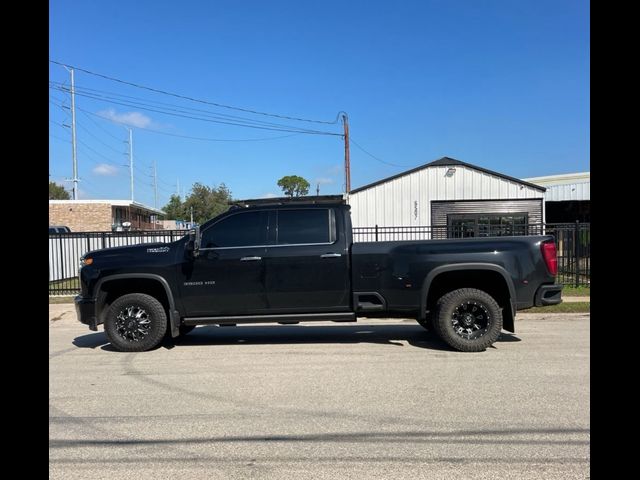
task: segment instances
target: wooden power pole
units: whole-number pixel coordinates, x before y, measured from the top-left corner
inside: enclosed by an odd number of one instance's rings
[[[348,118],[345,112],[342,116],[343,121],[344,133],[345,157],[345,189],[346,193],[350,193],[350,163],[349,140],[349,133]]]

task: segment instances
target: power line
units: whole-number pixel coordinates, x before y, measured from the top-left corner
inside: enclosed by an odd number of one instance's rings
[[[69,110],[69,106],[65,105],[65,100],[60,99],[57,97],[51,94],[51,98],[61,103],[57,104],[50,99],[49,98],[49,103],[56,106],[62,110],[68,115],[70,115],[68,111]]]
[[[159,185],[158,188],[160,190],[171,195],[175,194],[175,191],[171,191],[166,189],[163,187]]]
[[[111,100],[112,99],[129,102],[136,105],[156,106],[165,107],[176,107],[167,109],[183,113],[189,113],[194,112],[197,114],[204,114],[210,118],[247,122],[252,124],[290,128],[300,128],[298,127],[279,124],[236,115],[230,115],[197,108],[186,107],[183,105],[179,105],[172,103],[161,102],[144,98],[84,87],[75,87],[75,91]],[[66,87],[59,82],[50,81],[50,88],[62,91],[68,91],[68,87]]]
[[[124,152],[123,151],[119,151],[115,148],[108,144],[104,142],[83,125],[77,122],[77,126],[79,126],[86,132],[95,139],[99,142],[106,147],[119,154],[123,154]]]
[[[64,125],[64,124],[56,122],[57,121],[49,120],[49,124],[50,123],[63,128],[64,129],[68,128],[69,127]]]
[[[411,165],[401,165],[388,162],[381,159],[373,155],[366,150],[356,142],[353,138],[354,137],[350,137],[350,142],[352,143],[367,155],[380,162],[391,166],[400,167],[402,168],[411,167]]]
[[[162,94],[184,99],[195,102],[233,110],[245,112],[260,115],[297,121],[325,124],[336,124],[339,119],[339,113],[334,121],[326,121],[287,116],[238,107],[218,103],[199,99],[162,90],[126,81],[113,77],[101,74],[77,67],[72,66],[56,61],[50,60],[50,62],[64,67],[71,68],[92,75],[138,88],[151,91]]]
[[[109,158],[94,149],[81,140],[79,139],[78,138],[78,142],[83,145],[97,155],[98,155],[103,158],[110,164],[114,166],[122,166],[120,165],[115,163]]]
[[[306,129],[288,126],[269,127],[255,124],[241,123],[233,121],[214,120],[210,118],[197,117],[193,115],[182,114],[156,108],[151,108],[148,106],[141,106],[138,102],[134,103],[103,98],[95,95],[79,92],[75,92],[76,95],[110,104],[114,104],[149,111],[166,115],[220,124],[265,130],[321,135],[338,136],[342,136],[342,134],[318,130]],[[64,91],[57,87],[49,87],[54,89]]]
[[[199,137],[170,133],[144,127],[134,127],[137,129],[168,136],[204,141],[219,142],[239,142],[262,141],[281,139],[298,135],[302,132],[287,135],[271,137],[250,139],[219,139],[207,137]],[[105,117],[78,107],[75,108],[86,115],[93,115],[103,120],[130,126],[130,123],[125,122]]]
[[[116,136],[111,133],[92,118],[88,114],[95,115],[91,112],[89,112],[79,107],[76,107],[77,110],[81,111],[86,118],[87,118],[99,128],[110,136],[121,143],[122,139]],[[96,115],[97,116],[100,118],[104,119],[103,117]]]
[[[104,162],[100,162],[95,159],[90,155],[86,152],[83,152],[83,156],[85,157],[91,162],[97,166],[105,165],[104,164]],[[112,163],[109,163],[109,165],[116,166],[118,166]],[[96,152],[94,151],[94,153],[98,153]]]

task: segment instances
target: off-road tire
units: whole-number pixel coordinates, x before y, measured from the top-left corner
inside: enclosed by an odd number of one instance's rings
[[[499,337],[503,326],[502,310],[494,299],[487,293],[481,290],[472,288],[462,288],[447,293],[438,300],[434,314],[434,325],[435,331],[442,340],[454,349],[465,352],[480,352],[491,346]]]
[[[116,350],[126,352],[139,352],[149,350],[158,345],[164,337],[167,327],[167,316],[164,308],[158,300],[150,295],[139,293],[125,294],[113,301],[109,307],[104,324],[104,331],[110,343]]]

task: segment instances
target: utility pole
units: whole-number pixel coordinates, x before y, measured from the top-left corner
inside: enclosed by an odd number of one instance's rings
[[[191,221],[191,225],[193,229],[193,222],[194,224],[193,215],[193,206],[190,207]]]
[[[154,171],[154,208],[158,209],[158,205],[157,203],[158,199],[157,184],[157,175],[156,162],[154,159],[154,165],[153,163]]]
[[[180,189],[179,178],[177,178],[177,196],[180,197]]]
[[[319,181],[317,184],[316,191],[316,195],[319,196],[320,187],[319,186]]]
[[[74,69],[65,67],[70,73],[71,85],[70,89],[71,101],[71,109],[72,123],[71,127],[72,135],[72,150],[73,172],[73,178],[70,180],[73,182],[72,193],[73,201],[78,199],[78,180],[77,158],[76,135],[75,103],[74,73]]]
[[[346,113],[343,113],[342,117],[343,121],[344,133],[345,165],[345,189],[346,193],[350,193],[350,163],[349,140],[349,133],[348,118]]]
[[[134,199],[134,185],[133,162],[132,139],[132,131],[129,127],[129,142],[128,140],[129,148],[129,156],[130,176],[130,180],[131,200],[133,203]]]

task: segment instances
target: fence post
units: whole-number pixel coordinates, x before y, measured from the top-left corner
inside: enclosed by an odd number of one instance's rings
[[[63,280],[65,279],[64,266],[65,261],[64,263],[65,258],[64,257],[63,246],[62,235],[58,233],[57,238],[58,242],[59,240],[59,252],[60,256],[59,259],[61,275],[61,279]]]
[[[579,264],[579,220],[576,220],[575,224],[574,237],[574,250],[575,272],[575,287],[579,287],[580,283],[579,282],[579,275],[580,271]]]
[[[102,247],[100,248],[104,249],[105,247],[105,233],[103,232],[101,233]]]
[[[375,240],[377,243],[378,239],[378,226],[376,223],[375,228]]]

